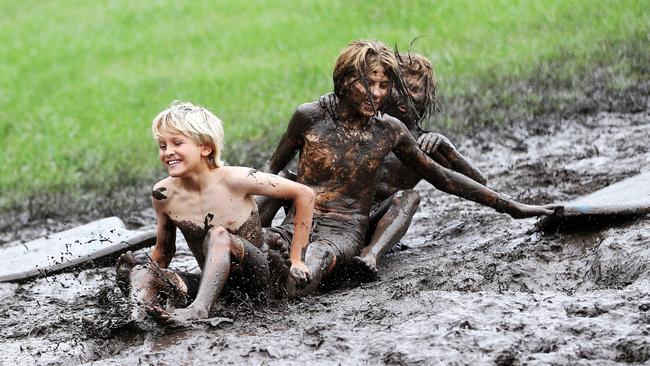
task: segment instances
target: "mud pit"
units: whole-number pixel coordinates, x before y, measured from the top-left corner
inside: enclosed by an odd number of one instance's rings
[[[114,281],[113,267],[87,269],[21,284],[0,284],[0,344],[2,364],[74,364],[93,361],[97,364],[166,364],[205,363],[296,364],[306,362],[323,364],[434,364],[438,363],[555,364],[611,364],[621,362],[644,363],[650,360],[650,223],[649,218],[603,223],[594,228],[547,234],[536,231],[534,219],[516,221],[485,207],[438,192],[425,183],[418,186],[424,200],[400,248],[382,262],[379,281],[363,284],[347,282],[341,288],[287,304],[256,305],[234,295],[221,302],[212,322],[189,330],[138,330],[123,320],[127,310]],[[571,199],[642,171],[649,166],[650,112],[631,114],[606,113],[568,120],[550,119],[478,134],[463,140],[456,138],[459,150],[471,157],[488,176],[490,186],[526,202],[544,203]],[[194,267],[187,250],[180,250],[172,265]]]

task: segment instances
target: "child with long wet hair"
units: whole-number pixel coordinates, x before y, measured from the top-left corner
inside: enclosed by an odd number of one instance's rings
[[[225,166],[220,159],[224,139],[221,120],[206,109],[188,102],[176,102],[153,119],[152,131],[159,148],[159,157],[170,175],[153,186],[152,201],[157,219],[157,233],[156,244],[151,255],[151,263],[136,265],[131,253],[121,256],[118,262],[118,280],[127,286],[133,301],[143,305],[148,313],[163,320],[177,322],[206,318],[229,278],[237,278],[263,294],[268,290],[269,270],[266,254],[261,251],[264,241],[254,196],[259,195],[291,200],[296,208],[295,232],[289,256],[291,265],[289,273],[296,283],[303,285],[310,281],[310,274],[301,257],[309,238],[314,202],[314,192],[304,185],[249,168]],[[201,269],[201,278],[198,284],[191,277],[167,269],[175,253],[176,228],[181,231]],[[161,295],[194,300],[186,307],[169,310],[164,308]]]

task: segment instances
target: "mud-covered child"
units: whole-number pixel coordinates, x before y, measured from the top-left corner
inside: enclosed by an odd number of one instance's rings
[[[391,152],[407,167],[442,191],[486,205],[519,218],[552,214],[553,207],[522,204],[497,193],[471,178],[442,166],[423,151],[413,135],[401,121],[381,112],[390,91],[395,87],[402,98],[407,95],[396,57],[386,45],[377,41],[357,41],[350,43],[340,54],[334,67],[333,78],[336,105],[328,106],[318,101],[303,104],[297,108],[290,120],[288,126],[267,166],[270,173],[279,173],[299,152],[297,181],[311,187],[316,193],[313,234],[305,255],[305,262],[313,278],[311,282],[304,290],[290,289],[289,296],[300,296],[315,290],[322,281],[337,268],[345,267],[365,246],[372,207],[383,160]],[[291,211],[281,226],[272,228],[286,241],[291,241],[292,235],[293,219]]]
[[[132,254],[128,253],[120,257],[117,270],[118,280],[127,289],[134,304],[134,316],[140,317],[146,312],[165,321],[182,322],[206,318],[228,280],[239,281],[263,295],[267,292],[269,284],[269,266],[266,253],[262,251],[264,241],[254,196],[259,195],[291,200],[296,209],[295,231],[289,255],[291,278],[301,286],[310,281],[310,274],[302,259],[303,252],[308,241],[312,220],[314,197],[312,189],[292,181],[244,167],[225,166],[220,159],[224,138],[222,123],[216,116],[206,109],[188,102],[176,102],[154,117],[152,131],[159,148],[159,157],[170,175],[153,186],[152,201],[157,219],[157,231],[156,244],[150,257],[152,263],[136,264]],[[200,281],[168,269],[176,250],[176,228],[181,231],[201,270]],[[165,308],[169,302],[184,305],[188,307]]]

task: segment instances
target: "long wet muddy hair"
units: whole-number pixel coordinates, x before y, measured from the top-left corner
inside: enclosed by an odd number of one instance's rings
[[[437,83],[432,63],[424,56],[410,51],[405,54],[401,54],[395,49],[395,55],[398,62],[401,73],[404,77],[409,76],[413,76],[419,79],[424,78],[425,98],[422,107],[416,106],[418,117],[413,121],[417,121],[418,128],[422,130],[422,123],[428,121],[434,113],[440,111],[440,104],[437,95]],[[409,93],[407,93],[407,98],[414,106],[414,102]]]
[[[212,151],[207,157],[207,163],[210,168],[217,168],[223,166],[221,159],[221,151],[224,141],[224,134],[222,121],[208,110],[200,106],[197,106],[189,102],[175,101],[166,109],[161,112],[153,119],[152,126],[152,134],[155,139],[159,138],[164,130],[174,134],[182,134],[192,139],[198,145],[202,145],[211,147]]]
[[[379,41],[359,40],[351,43],[343,49],[336,61],[333,73],[334,93],[340,100],[345,96],[348,91],[349,86],[347,82],[350,79],[359,79],[365,88],[369,101],[375,113],[383,107],[381,106],[375,106],[372,98],[368,80],[366,76],[375,62],[383,66],[390,83],[389,90],[394,87],[400,97],[407,101],[406,105],[408,110],[413,116],[417,116],[417,112],[412,100],[408,98],[408,93],[396,58],[393,52],[386,45]]]

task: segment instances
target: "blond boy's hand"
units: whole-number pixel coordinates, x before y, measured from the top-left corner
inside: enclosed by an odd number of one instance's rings
[[[290,270],[290,276],[295,280],[298,287],[303,288],[307,286],[311,281],[311,276],[309,271],[304,262],[300,260],[301,261],[293,261]]]

